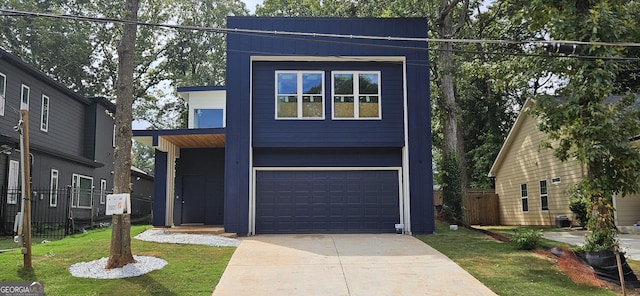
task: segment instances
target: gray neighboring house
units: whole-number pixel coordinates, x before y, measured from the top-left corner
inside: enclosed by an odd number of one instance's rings
[[[104,216],[106,196],[112,189],[113,185],[114,120],[112,115],[116,110],[115,105],[103,97],[85,97],[73,91],[17,57],[0,48],[0,235],[13,232],[14,216],[20,207],[20,164],[19,135],[14,129],[18,122],[21,105],[27,106],[29,111],[29,127],[31,162],[32,209],[34,214],[33,223],[60,223],[60,219],[94,220],[93,217]],[[131,179],[139,183],[148,181],[150,177],[136,171]],[[140,194],[148,196],[153,195],[144,186],[140,186]]]

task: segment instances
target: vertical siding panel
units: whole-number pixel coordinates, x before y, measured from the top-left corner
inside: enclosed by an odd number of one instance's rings
[[[616,215],[617,219],[616,224],[618,226],[632,226],[635,224],[640,223],[640,211],[637,209],[640,209],[640,194],[636,194],[623,197],[620,195],[615,196]]]

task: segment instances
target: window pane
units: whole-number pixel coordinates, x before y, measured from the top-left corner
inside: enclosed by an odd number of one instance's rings
[[[49,98],[46,96],[42,96],[42,102],[41,121],[41,130],[46,131],[48,130],[48,120],[49,102]]]
[[[322,74],[318,73],[303,73],[302,76],[302,86],[303,94],[322,94]]]
[[[354,96],[334,96],[334,109],[333,113],[335,118],[354,118],[354,102],[353,104]]]
[[[522,197],[526,197],[528,196],[527,191],[527,185],[525,184],[521,184],[521,195]]]
[[[378,89],[378,74],[359,74],[359,93],[362,94],[379,94]]]
[[[4,75],[0,74],[0,116],[3,116],[4,114],[5,98],[6,94],[5,90],[6,86],[6,78]]]
[[[322,96],[303,96],[303,117],[312,118],[321,118],[323,114],[322,115],[323,107],[323,101]]]
[[[294,96],[278,96],[277,117],[280,118],[297,118],[297,96],[293,95]]]
[[[105,204],[106,200],[106,189],[107,185],[106,180],[102,179],[101,178],[100,189],[100,202],[101,204]]]
[[[540,194],[542,195],[546,195],[547,193],[547,181],[545,180],[541,180],[540,183]]]
[[[277,88],[278,94],[297,94],[297,74],[295,73],[278,73],[277,76]]]
[[[223,127],[223,109],[194,109],[194,128],[219,128]]]
[[[334,94],[338,95],[343,94],[353,94],[353,74],[334,74]]]
[[[363,118],[379,118],[379,105],[377,96],[359,96],[359,116]]]
[[[21,104],[21,109],[29,110],[29,104],[30,90],[28,86],[23,85],[21,95],[22,95]]]
[[[528,212],[528,199],[526,198],[524,199],[522,199],[522,211],[526,212],[527,210]]]
[[[78,175],[78,183],[76,183],[77,197],[77,205],[80,207],[91,207],[92,203],[91,201],[92,193],[92,188],[93,184],[92,179],[86,178]]]
[[[547,196],[543,196],[542,198],[541,196],[541,209],[544,210],[549,210],[548,203],[548,198]]]
[[[50,206],[57,206],[58,194],[58,171],[52,169],[51,174],[50,195]]]

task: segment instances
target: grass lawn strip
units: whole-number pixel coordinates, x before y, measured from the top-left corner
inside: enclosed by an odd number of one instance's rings
[[[574,283],[560,271],[554,263],[530,251],[517,250],[513,244],[500,242],[482,233],[462,228],[454,231],[449,229],[449,225],[444,223],[437,223],[434,235],[417,236],[418,238],[429,245],[450,258],[499,295],[525,295],[529,296],[542,295],[617,295],[611,291],[604,288],[582,286]]]
[[[201,245],[184,245],[150,242],[131,239],[133,255],[160,257],[169,263],[163,268],[137,277],[119,279],[90,279],[73,277],[68,270],[69,266],[75,263],[92,261],[104,257],[108,257],[112,229],[99,229],[72,236],[61,240],[33,246],[33,271],[22,270],[23,256],[18,250],[0,254],[0,281],[6,282],[25,281],[39,281],[44,283],[46,295],[210,295],[217,284],[235,249],[234,247],[213,247]],[[130,233],[134,236],[144,231],[148,226],[133,226]]]

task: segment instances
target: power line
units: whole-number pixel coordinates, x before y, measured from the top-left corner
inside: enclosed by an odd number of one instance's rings
[[[182,25],[162,24],[134,21],[130,21],[114,18],[81,16],[77,15],[64,15],[34,12],[5,9],[0,9],[0,16],[40,17],[75,20],[108,23],[129,24],[183,30],[208,31],[223,33],[248,33],[268,35],[282,35],[312,37],[320,37],[350,39],[373,40],[400,41],[427,42],[473,43],[490,44],[525,44],[542,45],[550,43],[562,43],[580,45],[627,47],[640,47],[640,43],[634,42],[606,42],[584,41],[562,40],[504,40],[482,39],[456,39],[424,38],[385,36],[358,35],[305,32],[257,30],[253,29],[227,28],[222,28]]]

